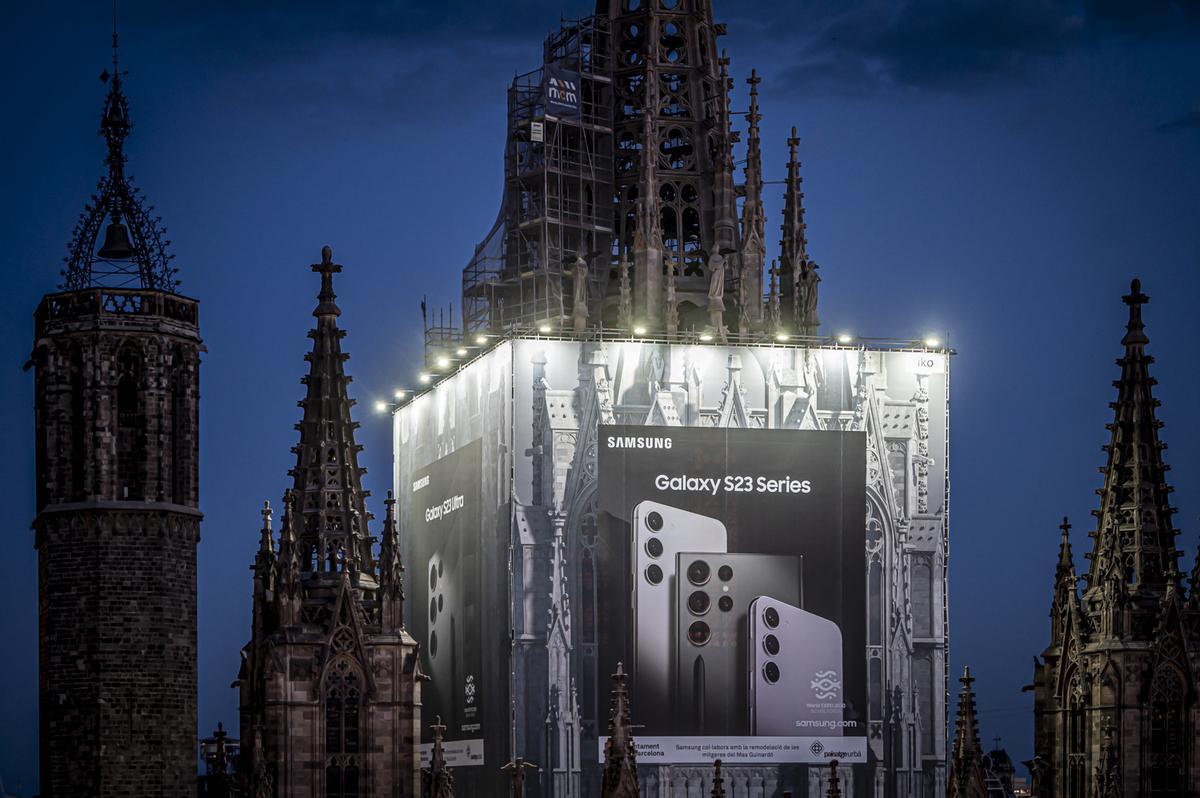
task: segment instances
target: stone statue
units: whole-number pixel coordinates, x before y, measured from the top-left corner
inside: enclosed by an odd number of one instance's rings
[[[723,322],[725,277],[725,257],[716,252],[710,257],[709,262],[710,281],[708,295],[708,306],[710,325],[717,341],[724,343],[726,339],[726,330]]]
[[[819,321],[817,312],[818,298],[818,286],[820,279],[816,272],[818,266],[814,263],[806,263],[801,270],[797,286],[797,302],[800,313],[799,325],[805,334],[815,334]]]
[[[574,325],[574,332],[581,333],[585,331],[589,314],[588,291],[588,265],[582,254],[577,254],[572,273],[574,293],[573,315]]]

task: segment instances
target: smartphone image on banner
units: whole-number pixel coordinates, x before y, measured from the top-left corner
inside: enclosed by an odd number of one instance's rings
[[[748,665],[748,618],[752,601],[766,592],[787,597],[798,604],[801,593],[801,559],[794,556],[739,553],[684,552],[677,554],[676,607],[676,672],[675,713],[680,719],[680,733],[692,735],[731,736],[748,734],[748,699],[745,675]]]
[[[452,716],[446,719],[455,724],[459,718],[455,682],[458,651],[457,640],[458,588],[454,562],[445,552],[437,551],[429,559],[426,571],[429,586],[428,633],[424,648],[428,658],[430,685],[441,700],[440,706]]]
[[[751,602],[749,616],[749,647],[750,733],[757,736],[842,736],[845,707],[842,684],[843,650],[841,631],[836,623],[794,606],[772,594],[759,596]]]
[[[722,521],[652,501],[643,501],[634,507],[632,517],[632,634],[634,669],[634,699],[644,717],[666,720],[671,717],[672,680],[674,676],[674,609],[677,553],[682,551],[725,552],[727,547],[727,531]]]

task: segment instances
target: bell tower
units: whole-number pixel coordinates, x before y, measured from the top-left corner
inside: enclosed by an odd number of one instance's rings
[[[35,341],[29,365],[35,376],[36,473],[35,545],[38,550],[40,754],[42,796],[126,796],[195,794],[196,785],[196,547],[199,537],[198,483],[199,335],[197,301],[179,295],[163,229],[125,173],[124,141],[132,129],[113,33],[113,68],[100,76],[108,87],[99,131],[107,144],[106,171],[74,231],[58,292],[44,295],[35,313]]]

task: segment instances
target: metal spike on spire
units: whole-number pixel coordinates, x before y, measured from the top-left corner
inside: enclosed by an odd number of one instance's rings
[[[80,290],[97,287],[175,292],[178,284],[176,269],[172,267],[164,228],[125,172],[126,158],[124,144],[132,129],[128,101],[123,91],[124,71],[120,68],[116,7],[114,2],[112,44],[112,74],[106,70],[99,75],[107,88],[99,133],[106,141],[106,175],[100,180],[97,192],[85,207],[69,244],[61,290]]]

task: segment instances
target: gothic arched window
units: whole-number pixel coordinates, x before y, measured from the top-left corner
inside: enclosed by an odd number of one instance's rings
[[[1149,751],[1147,774],[1148,796],[1172,796],[1184,794],[1183,767],[1184,753],[1187,749],[1184,730],[1184,712],[1185,694],[1182,678],[1174,668],[1164,667],[1156,672],[1151,683]]]
[[[1067,698],[1068,703],[1066,745],[1066,798],[1084,798],[1088,793],[1088,782],[1090,747],[1089,721],[1090,717],[1089,697],[1082,677],[1076,673],[1070,682]]]
[[[117,380],[116,398],[117,420],[116,451],[116,500],[145,500],[144,478],[145,450],[145,434],[141,410],[141,387],[142,355],[133,345],[124,345],[119,351],[117,357]]]
[[[339,657],[332,664],[326,674],[323,685],[323,696],[325,731],[325,767],[326,785],[325,794],[327,798],[357,798],[360,794],[359,788],[361,768],[361,706],[363,691],[363,678],[357,667],[347,657]]]

